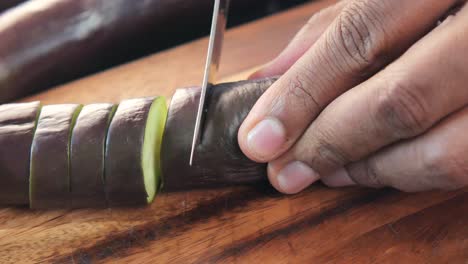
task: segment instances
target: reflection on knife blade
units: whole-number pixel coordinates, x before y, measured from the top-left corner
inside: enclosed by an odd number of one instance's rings
[[[211,85],[215,83],[220,61],[222,46],[226,27],[229,4],[230,0],[215,0],[210,36],[208,49],[202,88],[195,126],[192,144],[190,159],[189,164],[193,165],[194,154],[196,146],[202,137],[200,132],[202,127],[205,104],[205,100],[207,91]]]

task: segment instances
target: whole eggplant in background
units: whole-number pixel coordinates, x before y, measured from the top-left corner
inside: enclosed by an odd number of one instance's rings
[[[109,56],[119,57],[119,48],[142,41],[134,39],[149,32],[154,33],[156,38],[165,39],[167,30],[175,30],[189,23],[195,25],[204,20],[196,19],[204,10],[209,11],[210,0],[189,1],[181,0],[147,0],[143,1],[123,0],[33,0],[25,3],[4,13],[0,18],[0,102],[5,102],[51,86],[65,81],[90,71],[100,69]]]
[[[213,0],[30,0],[3,13],[0,18],[0,104],[83,76],[135,58],[146,53],[169,47],[184,40],[189,40],[209,33]],[[268,12],[282,5],[270,5],[280,0],[259,0],[254,2],[246,0],[233,0],[229,20],[241,22],[247,20],[249,11],[260,13],[257,8],[262,7]]]

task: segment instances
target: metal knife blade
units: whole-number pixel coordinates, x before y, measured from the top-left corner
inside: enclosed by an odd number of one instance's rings
[[[215,0],[214,5],[213,15],[206,62],[198,110],[196,120],[192,143],[189,165],[192,166],[194,158],[195,149],[201,138],[201,131],[205,109],[205,100],[208,89],[215,83],[220,61],[224,35],[226,27],[228,11],[230,0]]]

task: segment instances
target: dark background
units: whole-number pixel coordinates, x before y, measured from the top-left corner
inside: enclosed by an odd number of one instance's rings
[[[168,26],[165,31],[161,32],[158,28],[154,35],[149,34],[145,36],[143,34],[139,36],[140,41],[133,43],[131,48],[125,47],[121,49],[116,44],[116,50],[119,50],[117,57],[115,52],[104,60],[102,65],[97,70],[101,70],[128,61],[132,60],[191,41],[203,37],[208,36],[210,32],[211,18],[211,13],[200,17],[196,17],[196,22],[189,28],[181,28],[180,25],[172,27]],[[235,0],[231,0],[231,3],[227,27],[230,28],[244,24],[255,20],[264,17],[271,15],[310,1],[312,0],[254,0],[247,4],[245,3],[250,1]],[[163,38],[159,37],[162,35],[166,36]]]

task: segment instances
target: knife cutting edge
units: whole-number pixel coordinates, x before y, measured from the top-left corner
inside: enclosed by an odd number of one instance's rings
[[[215,83],[219,66],[225,30],[226,30],[227,17],[230,0],[215,0],[214,5],[213,15],[206,62],[200,98],[197,114],[192,144],[189,164],[192,166],[194,159],[195,149],[201,138],[201,132],[205,111],[205,100],[208,89]]]

